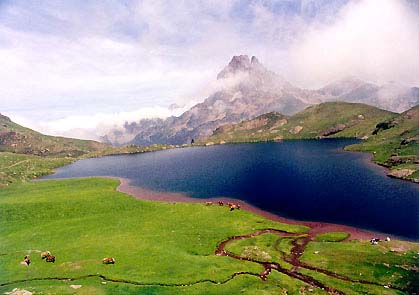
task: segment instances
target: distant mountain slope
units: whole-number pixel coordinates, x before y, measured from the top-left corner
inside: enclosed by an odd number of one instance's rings
[[[5,116],[0,114],[0,151],[2,152],[6,151],[21,154],[27,154],[41,156],[50,156],[59,157],[63,156],[70,157],[78,157],[84,154],[104,149],[109,147],[108,145],[95,141],[74,139],[44,135],[40,133],[15,123]]]
[[[230,62],[216,77],[221,82],[229,85],[211,95],[203,102],[196,105],[178,117],[172,117],[163,121],[153,120],[142,120],[139,124],[135,124],[135,130],[126,128],[124,132],[136,133],[136,137],[130,142],[136,144],[150,144],[154,143],[177,144],[188,143],[191,139],[210,135],[214,129],[223,124],[241,121],[271,111],[279,111],[286,114],[291,114],[306,107],[308,103],[304,101],[305,95],[298,94],[299,90],[273,72],[269,71],[254,57],[250,58],[244,54],[240,56],[234,56]],[[107,136],[107,139],[118,137],[112,134]],[[133,127],[132,123],[129,127]]]
[[[164,120],[160,119],[148,119],[135,122],[128,122],[120,128],[115,129],[102,137],[102,141],[118,145],[128,143],[144,145],[157,144],[183,144],[188,143],[193,139],[210,136],[215,129],[224,124],[235,123],[269,112],[279,112],[286,115],[293,115],[310,105],[332,101],[342,101],[363,103],[376,106],[387,110],[401,112],[419,104],[419,88],[413,87],[405,87],[392,83],[380,86],[354,78],[349,78],[337,81],[317,90],[302,89],[294,86],[279,75],[266,69],[254,56],[250,59],[247,55],[234,56],[230,62],[217,76],[217,80],[223,87],[178,117],[171,117]]]
[[[393,83],[388,83],[380,86],[354,78],[347,78],[330,84],[318,90],[318,93],[324,95],[323,101],[331,100],[338,100],[342,101],[363,103],[375,106],[384,109],[396,112],[402,112],[419,104],[419,87],[408,87]]]
[[[212,136],[202,141],[219,142],[238,142],[261,141],[292,139],[324,138],[329,137],[362,137],[370,135],[378,123],[384,120],[393,118],[396,114],[391,112],[379,109],[375,107],[363,104],[340,102],[328,102],[312,106],[292,116],[286,116],[276,113],[271,113],[260,116],[254,119],[245,121],[237,124],[224,125],[215,130]]]

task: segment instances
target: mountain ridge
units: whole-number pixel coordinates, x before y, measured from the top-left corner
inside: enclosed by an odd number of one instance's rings
[[[268,112],[279,112],[286,115],[292,115],[312,105],[324,102],[340,100],[350,102],[364,103],[395,111],[403,111],[419,103],[419,88],[414,87],[399,89],[397,85],[391,84],[380,86],[352,77],[336,81],[316,90],[302,89],[291,84],[281,76],[269,70],[254,56],[250,58],[246,55],[233,56],[230,62],[217,74],[217,81],[228,81],[229,86],[215,92],[209,96],[202,102],[197,104],[177,117],[171,117],[164,119],[145,119],[135,122],[127,122],[121,127],[113,130],[101,137],[102,141],[113,144],[138,144],[142,145],[161,144],[183,144],[188,143],[193,139],[210,136],[215,129],[222,125],[250,119]],[[387,98],[392,96],[392,100]]]

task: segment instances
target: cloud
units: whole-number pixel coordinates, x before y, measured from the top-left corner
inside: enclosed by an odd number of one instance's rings
[[[419,50],[417,1],[391,0],[307,0],[255,1],[251,0],[177,1],[150,0],[132,1],[20,1],[1,2],[0,8],[0,111],[14,118],[24,118],[28,126],[49,133],[71,135],[74,129],[90,129],[100,121],[120,123],[123,116],[136,121],[143,115],[163,117],[173,113],[167,111],[172,103],[186,105],[201,101],[213,91],[223,87],[214,78],[234,54],[256,55],[269,69],[273,69],[298,86],[310,88],[322,86],[328,82],[350,75],[381,83],[390,80],[419,86]]]
[[[291,61],[290,72],[293,72],[293,78],[301,85],[316,87],[321,86],[328,82],[347,76],[355,76],[382,84],[391,81],[401,82],[412,85],[419,85],[419,38],[418,34],[419,22],[418,11],[413,10],[406,2],[398,0],[364,0],[360,1],[352,1],[341,10],[332,23],[323,23],[317,22],[311,25],[294,44],[290,46],[289,57]]]
[[[167,108],[163,107],[146,107],[135,110],[111,113],[101,113],[99,112],[92,115],[74,115],[66,116],[62,118],[45,121],[41,121],[33,122],[24,117],[16,116],[12,119],[16,122],[23,125],[32,125],[32,127],[47,134],[58,136],[74,137],[84,139],[89,139],[98,140],[104,135],[114,128],[118,128],[127,122],[137,121],[141,119],[160,118],[165,118],[171,116],[178,116],[191,107],[193,105],[189,104],[181,106],[173,105]]]

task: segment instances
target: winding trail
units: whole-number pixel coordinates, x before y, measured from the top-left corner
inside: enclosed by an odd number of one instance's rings
[[[344,294],[343,292],[326,285],[312,277],[308,275],[303,274],[298,270],[301,268],[321,273],[338,280],[354,283],[385,287],[378,283],[365,280],[358,280],[347,277],[322,268],[315,267],[301,261],[300,259],[304,252],[309,242],[312,241],[316,234],[316,231],[311,230],[304,236],[300,233],[295,234],[273,229],[264,229],[245,235],[231,237],[219,243],[215,252],[215,255],[222,256],[227,256],[239,260],[244,260],[260,264],[265,270],[259,274],[260,279],[266,280],[269,274],[274,270],[304,282],[314,287],[320,288],[332,294]],[[242,257],[226,250],[225,247],[230,243],[234,241],[242,240],[262,235],[267,233],[272,233],[284,238],[295,238],[292,242],[291,254],[287,254],[282,251],[280,251],[282,257],[284,261],[292,265],[292,269],[283,268],[279,263],[261,261],[248,257]],[[392,286],[386,286],[390,289],[406,292],[407,290]],[[278,248],[275,244],[274,248]]]
[[[30,161],[28,160],[22,160],[18,162],[17,162],[5,167],[2,167],[2,169],[8,169],[23,163],[26,162]]]
[[[62,281],[76,281],[81,279],[92,278],[96,277],[108,282],[122,283],[127,284],[139,286],[150,286],[173,287],[178,287],[191,286],[203,283],[210,283],[219,285],[221,284],[225,284],[232,280],[237,276],[246,275],[259,277],[259,274],[250,272],[236,272],[226,279],[222,281],[218,281],[210,279],[206,279],[185,283],[175,283],[141,282],[134,281],[121,279],[116,279],[110,278],[100,274],[93,274],[76,277],[54,277],[36,278],[17,280],[7,282],[3,283],[0,283],[0,287],[15,284],[34,281],[45,281],[49,280]]]

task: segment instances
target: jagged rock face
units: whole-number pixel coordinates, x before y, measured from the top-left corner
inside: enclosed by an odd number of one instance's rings
[[[230,123],[237,123],[270,112],[279,112],[286,115],[291,115],[311,105],[323,102],[340,100],[344,101],[365,103],[394,111],[402,111],[419,103],[419,88],[399,89],[393,85],[379,86],[354,78],[346,79],[330,84],[318,90],[311,90],[301,89],[292,85],[279,75],[266,69],[255,56],[240,55],[233,57],[227,66],[217,75],[217,80],[221,83],[226,80],[228,86],[216,92],[178,117],[171,117],[164,120],[158,119],[149,119],[127,123],[120,129],[114,130],[101,139],[112,144],[124,144],[128,143],[146,145],[157,143],[168,144],[181,144],[188,143],[192,139],[210,136],[215,129],[222,125]]]
[[[214,130],[220,126],[229,123],[236,123],[272,111],[276,111],[286,114],[292,114],[305,108],[309,104],[299,97],[304,96],[299,93],[299,89],[293,86],[280,76],[266,69],[254,55],[251,59],[246,55],[234,56],[230,62],[217,76],[217,80],[233,79],[235,83],[211,95],[203,102],[196,105],[178,117],[171,117],[163,121],[149,120],[143,120],[136,124],[131,123],[124,126],[123,130],[115,131],[103,139],[109,142],[122,144],[117,139],[119,135],[122,139],[124,134],[136,134],[135,138],[129,143],[145,145],[157,143],[174,144],[181,144],[188,143],[192,139],[211,135]]]

